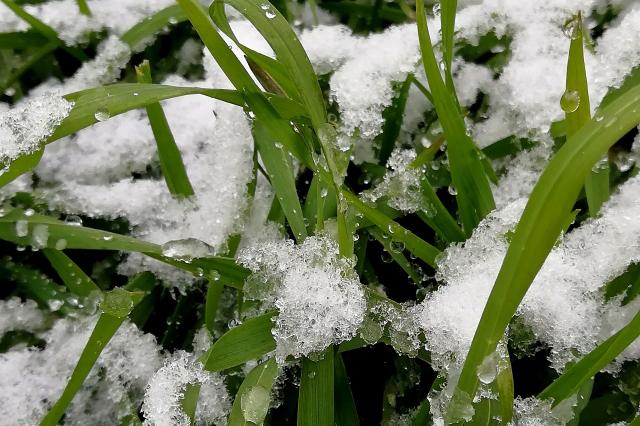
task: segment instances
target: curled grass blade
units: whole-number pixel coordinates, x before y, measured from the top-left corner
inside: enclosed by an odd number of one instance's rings
[[[457,191],[457,200],[464,231],[469,236],[480,220],[495,208],[493,197],[485,171],[477,150],[471,138],[467,135],[465,125],[456,98],[445,86],[433,49],[428,29],[424,5],[424,0],[417,0],[416,8],[419,39],[424,67],[431,91],[435,108],[448,142],[448,154],[453,185]]]
[[[155,138],[161,169],[169,190],[172,195],[180,197],[190,197],[195,193],[187,175],[179,148],[177,146],[169,125],[161,105],[157,102],[148,104],[146,108],[147,115]],[[135,68],[138,82],[144,84],[152,84],[151,70],[149,62],[145,60],[140,65]]]
[[[640,84],[622,95],[604,109],[565,143],[552,159],[535,186],[516,229],[499,273],[484,310],[462,370],[457,387],[458,392],[474,395],[478,385],[476,370],[485,358],[494,351],[508,324],[529,287],[560,234],[587,175],[593,166],[616,141],[640,122]]]
[[[250,426],[256,424],[262,424],[263,419],[253,417],[251,420],[245,418],[245,412],[242,405],[250,403],[246,401],[256,402],[256,398],[249,399],[244,397],[250,392],[257,393],[261,396],[267,395],[268,397],[258,401],[261,406],[252,406],[249,410],[252,414],[263,413],[266,415],[270,404],[270,394],[278,372],[278,367],[274,359],[270,358],[269,360],[256,366],[249,372],[238,389],[232,408],[227,421],[227,426]]]
[[[317,361],[313,361],[305,357],[302,361],[302,369],[300,379],[300,384],[297,417],[297,426],[334,426],[334,348],[331,346],[322,353],[322,358]]]
[[[640,336],[640,312],[638,312],[630,322],[620,330],[601,344],[575,364],[567,369],[564,373],[538,395],[538,398],[553,400],[552,404],[554,406],[571,396],[575,394],[580,390],[581,386],[611,362]]]
[[[274,350],[276,345],[271,333],[271,329],[273,324],[272,319],[277,313],[274,311],[253,318],[244,322],[223,335],[215,342],[210,350],[205,354],[201,360],[204,364],[204,368],[209,371],[220,371],[240,365],[246,362],[260,357]]]

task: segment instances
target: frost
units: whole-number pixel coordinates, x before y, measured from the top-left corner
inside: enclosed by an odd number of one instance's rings
[[[47,95],[31,99],[12,109],[0,114],[0,162],[6,164],[24,155],[30,154],[40,149],[45,139],[51,135],[63,119],[67,117],[74,104],[61,97],[51,95]]]
[[[221,376],[216,373],[211,373],[202,369],[202,365],[186,352],[177,350],[152,377],[146,390],[142,408],[145,418],[144,425],[163,426],[187,426],[191,423],[189,418],[182,408],[181,402],[186,386],[199,384],[201,388],[196,415],[196,425],[217,424],[222,424],[230,408],[229,397]]]
[[[244,289],[248,297],[272,303],[279,311],[272,333],[277,343],[276,355],[281,361],[290,355],[295,357],[320,352],[331,344],[336,344],[352,338],[362,322],[366,306],[362,288],[353,270],[352,262],[340,257],[336,243],[327,237],[309,237],[299,246],[290,241],[265,243],[244,249],[239,253],[238,260],[255,273],[247,282]]]

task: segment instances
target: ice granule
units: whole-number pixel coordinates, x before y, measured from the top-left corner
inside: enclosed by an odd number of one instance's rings
[[[40,149],[45,139],[53,133],[55,129],[70,112],[74,104],[61,97],[50,95],[45,95],[40,97],[33,98],[6,112],[0,114],[0,162],[6,164],[24,155],[30,154]]]
[[[27,300],[23,303],[18,297],[14,297],[0,301],[0,338],[9,331],[17,330],[34,331],[38,331],[44,326],[45,320],[44,315],[33,300]]]
[[[178,351],[165,361],[164,366],[157,370],[149,382],[146,390],[142,409],[145,419],[144,425],[155,426],[187,426],[191,423],[189,418],[182,408],[181,402],[186,386],[199,384],[201,388],[196,414],[196,425],[223,424],[230,408],[230,400],[222,378],[218,373],[213,373],[203,370],[202,365],[189,353],[182,351]]]
[[[262,243],[242,250],[238,256],[239,262],[255,272],[244,287],[247,297],[271,303],[279,310],[272,332],[277,344],[276,357],[282,361],[289,355],[296,357],[319,352],[329,346],[353,338],[362,322],[366,306],[363,291],[351,262],[339,255],[337,244],[327,237],[309,237],[300,245],[294,245],[292,241]]]

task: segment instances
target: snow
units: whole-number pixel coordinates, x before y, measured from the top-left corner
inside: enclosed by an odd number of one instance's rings
[[[44,326],[45,320],[44,315],[33,300],[27,300],[23,302],[18,297],[13,297],[9,299],[0,301],[0,339],[6,332],[17,330],[34,331],[38,331]]]

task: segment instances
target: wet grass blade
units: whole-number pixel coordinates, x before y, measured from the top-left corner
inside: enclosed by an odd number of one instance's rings
[[[125,32],[120,39],[129,46],[134,51],[139,51],[144,47],[148,39],[170,25],[185,21],[188,18],[179,5],[173,5],[159,11],[152,15],[148,16]]]
[[[446,85],[452,95],[457,98],[452,75],[452,64],[454,45],[455,22],[457,6],[457,0],[439,0],[440,10],[441,30],[442,38],[441,42],[442,46],[443,60],[445,67],[445,75]]]
[[[465,125],[455,96],[447,89],[440,73],[440,69],[435,56],[428,29],[424,5],[424,0],[417,0],[416,8],[419,38],[423,62],[437,114],[448,142],[448,155],[453,185],[457,192],[457,199],[461,219],[466,235],[470,235],[481,219],[495,208],[493,197],[487,176],[477,150],[471,138],[467,135]]]
[[[302,361],[302,369],[300,379],[300,384],[297,417],[297,426],[334,426],[334,352],[333,347],[330,347],[322,353],[322,359],[317,361],[313,361],[305,357]]]
[[[457,390],[473,396],[478,386],[476,370],[485,358],[494,351],[514,313],[561,232],[587,175],[593,166],[612,145],[640,122],[640,85],[628,91],[601,111],[596,119],[589,122],[567,141],[551,160],[535,186],[515,231],[503,263],[484,310],[459,379]]]
[[[220,371],[240,365],[246,362],[260,357],[274,350],[276,346],[275,341],[272,336],[271,331],[273,324],[272,320],[276,313],[272,312],[252,318],[235,327],[230,330],[219,338],[208,352],[203,356],[202,361],[206,370],[211,371]]]
[[[53,249],[46,248],[41,251],[46,257],[70,291],[82,297],[86,297],[95,292],[101,293],[100,288],[95,284],[91,278],[84,273],[80,267],[61,251]]]
[[[335,424],[338,426],[359,426],[360,422],[350,384],[349,379],[341,353],[336,353],[334,360],[334,365],[335,413]]]
[[[180,197],[189,197],[195,195],[183,163],[180,151],[177,146],[169,125],[161,105],[157,102],[146,105],[146,110],[156,143],[160,165],[162,172],[168,187],[172,195]],[[144,84],[152,84],[151,69],[148,61],[144,60],[140,65],[135,68],[138,82]]]
[[[640,336],[640,311],[634,317],[628,324],[593,350],[574,365],[570,367],[558,378],[537,396],[541,399],[552,399],[554,406],[571,396],[575,394],[580,390],[581,386],[611,362]]]
[[[33,170],[38,164],[45,150],[41,149],[29,154],[22,156],[11,162],[8,168],[4,173],[0,175],[0,189],[23,174]]]
[[[130,306],[112,306],[109,302],[110,293],[106,294],[101,306],[103,311],[100,316],[71,376],[62,394],[39,424],[43,426],[56,426],[60,419],[89,374],[103,350],[125,320],[133,307],[142,300],[144,293],[131,293],[122,289],[115,289],[112,294],[119,290],[115,304],[123,301],[122,297],[128,297]],[[138,284],[134,283],[137,279],[146,280],[146,275],[142,274],[141,278],[133,278],[126,286],[131,289],[135,289]],[[109,307],[115,307],[115,311],[110,311]],[[128,312],[120,309],[127,308]]]
[[[590,121],[591,115],[587,78],[584,60],[584,27],[581,15],[579,13],[572,21],[573,26],[567,67],[566,90],[562,97],[561,104],[565,113],[566,137],[571,137],[584,125]],[[596,216],[602,205],[609,198],[609,169],[608,164],[604,166],[599,166],[590,173],[585,181],[585,190],[590,217]]]
[[[379,139],[380,148],[378,154],[379,165],[385,165],[389,157],[395,146],[402,124],[410,87],[414,77],[410,74],[401,85],[396,96],[389,107],[387,107],[383,113],[384,124],[382,133]]]
[[[278,373],[278,367],[274,359],[270,358],[269,360],[253,368],[247,375],[238,390],[229,416],[227,422],[227,426],[249,426],[257,424],[262,424],[270,406],[270,395]]]
[[[384,247],[384,249],[399,266],[403,269],[416,285],[420,283],[421,279],[411,264],[407,259],[402,252],[392,247],[391,239],[377,227],[368,228],[368,232]]]

